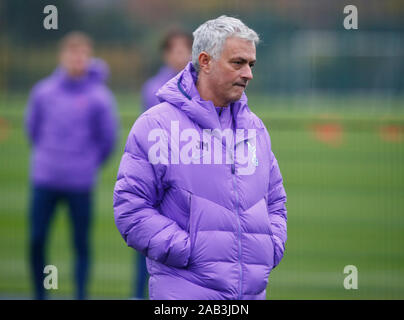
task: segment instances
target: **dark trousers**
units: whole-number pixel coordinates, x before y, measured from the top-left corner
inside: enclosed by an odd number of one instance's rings
[[[91,191],[80,192],[68,191],[60,191],[45,187],[39,186],[33,186],[30,210],[30,263],[35,293],[35,299],[45,299],[46,293],[43,282],[46,274],[44,274],[45,260],[45,246],[47,237],[57,204],[62,201],[67,202],[72,228],[72,237],[76,256],[75,267],[76,299],[86,299],[86,286],[88,278],[89,262],[89,236],[91,217]]]
[[[145,291],[145,287],[148,277],[148,273],[146,264],[146,260],[145,256],[140,253],[136,252],[135,258],[137,267],[137,273],[135,274],[134,281],[134,297],[138,299],[146,299]]]

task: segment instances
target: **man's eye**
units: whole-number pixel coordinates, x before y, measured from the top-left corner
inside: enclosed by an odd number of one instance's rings
[[[250,64],[250,67],[251,69],[254,68],[255,64]]]

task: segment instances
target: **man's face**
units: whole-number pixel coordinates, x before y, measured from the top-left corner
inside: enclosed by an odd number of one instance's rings
[[[191,59],[191,49],[189,45],[189,41],[184,37],[176,37],[171,40],[170,48],[165,51],[164,55],[164,59],[166,64],[174,69],[178,71],[182,70]]]
[[[78,77],[83,75],[86,71],[90,60],[91,54],[91,49],[88,45],[82,44],[80,45],[68,46],[62,50],[60,57],[61,63],[71,77]]]
[[[224,106],[240,99],[249,81],[253,78],[252,69],[256,60],[256,49],[253,41],[233,37],[226,39],[220,58],[217,60],[212,60],[212,64],[211,71],[209,75],[209,79],[210,87],[215,96],[218,101],[222,101],[222,106]]]

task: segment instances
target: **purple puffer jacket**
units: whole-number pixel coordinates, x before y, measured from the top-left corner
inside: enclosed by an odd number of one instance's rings
[[[269,272],[282,260],[286,238],[286,196],[278,164],[271,150],[270,137],[261,120],[249,110],[246,95],[218,115],[212,102],[201,99],[195,86],[197,76],[190,62],[186,68],[159,90],[158,95],[162,103],[150,109],[139,117],[130,132],[120,166],[114,192],[114,214],[117,227],[127,244],[147,256],[148,270],[150,274],[149,291],[150,299],[265,299]],[[214,150],[210,149],[215,142],[223,158],[235,146],[215,133],[205,135],[210,138],[210,145],[203,140],[185,138],[185,133],[196,132],[202,137],[202,129],[216,129],[223,130],[227,128],[235,135],[237,130],[251,129],[236,137],[236,150],[244,147],[250,154],[248,163],[240,164],[241,154],[237,153],[234,161],[209,162]],[[192,156],[193,162],[185,164],[190,145],[195,142],[194,150],[203,150]],[[243,168],[252,164],[255,170],[247,174],[240,174]],[[181,160],[175,155],[175,149],[180,150]],[[161,141],[160,153],[154,152]],[[168,149],[163,148],[164,142],[168,142]],[[156,137],[163,131],[168,135]]]
[[[115,101],[112,94],[105,84],[109,72],[106,64],[101,59],[92,59],[86,74],[78,79],[70,78],[64,69],[60,67],[50,76],[36,84],[31,93],[26,112],[26,129],[32,146],[31,165],[31,178],[34,184],[62,190],[85,191],[91,189],[95,182],[97,169],[106,159],[113,149],[117,136],[117,121]]]
[[[171,68],[167,66],[162,66],[156,75],[147,80],[143,86],[141,91],[142,105],[142,110],[145,111],[153,106],[158,105],[159,101],[156,95],[157,91],[168,81],[175,76],[178,72]]]

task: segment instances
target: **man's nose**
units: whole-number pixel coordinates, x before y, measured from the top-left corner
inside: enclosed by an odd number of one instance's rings
[[[253,79],[253,75],[251,67],[248,65],[247,65],[243,68],[243,72],[241,76],[245,79],[248,80],[248,81]]]

